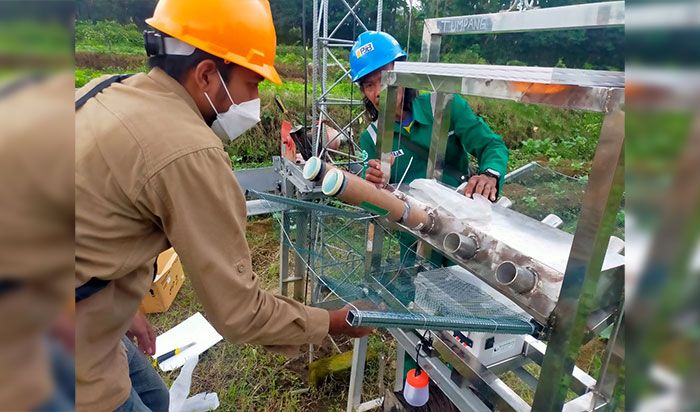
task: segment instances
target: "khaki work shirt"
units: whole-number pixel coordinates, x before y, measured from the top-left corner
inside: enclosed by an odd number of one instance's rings
[[[6,90],[0,100],[0,246],[0,282],[11,282],[16,286],[0,293],[0,403],[0,410],[9,411],[32,410],[42,405],[52,396],[55,386],[51,376],[50,359],[46,350],[48,331],[73,298],[72,286],[74,277],[73,246],[73,111],[68,104],[73,94],[73,73],[63,73],[24,83],[13,91]],[[2,83],[0,89],[11,86]]]
[[[297,345],[321,342],[329,331],[328,311],[308,307],[285,297],[276,296],[261,289],[251,266],[251,259],[245,235],[246,221],[245,199],[231,169],[230,160],[220,140],[205,123],[192,98],[179,83],[157,68],[147,74],[138,74],[120,83],[115,83],[87,102],[76,114],[76,288],[93,277],[112,280],[107,287],[76,305],[76,391],[78,411],[112,410],[127,400],[131,388],[125,351],[120,342],[151,283],[154,257],[172,245],[178,253],[209,319],[218,332],[230,341],[269,345]],[[76,93],[78,98],[95,86],[102,78],[91,82]]]

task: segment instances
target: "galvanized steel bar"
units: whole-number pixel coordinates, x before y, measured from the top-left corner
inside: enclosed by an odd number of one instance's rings
[[[500,12],[496,13],[426,19],[424,24],[430,34],[437,35],[478,34],[495,33],[545,31],[600,28],[623,27],[625,20],[625,5],[623,1],[592,3],[550,8],[541,8],[516,12]]]
[[[538,83],[522,79],[524,81],[496,79],[492,77],[473,78],[454,75],[435,75],[400,72],[386,72],[388,86],[401,86],[434,92],[454,93],[510,100],[526,103],[546,105],[571,109],[601,112],[610,112],[620,107],[624,98],[624,88],[603,86],[599,87],[589,86],[559,85],[552,83]]]
[[[620,207],[624,182],[624,112],[616,111],[606,116],[604,120],[599,144],[595,155],[582,210],[569,257],[559,299],[551,317],[553,327],[542,369],[539,386],[534,398],[533,410],[560,410],[563,406],[566,395],[571,382],[575,358],[578,353],[585,329],[588,316],[594,305],[596,286],[598,282],[616,214]]]
[[[424,74],[426,75],[495,80],[501,80],[511,82],[559,85],[568,85],[582,87],[609,87],[622,88],[625,84],[625,73],[620,71],[591,70],[550,67],[508,66],[500,65],[440,63],[408,62],[396,62],[392,71],[399,73]]]
[[[281,231],[282,235],[280,237],[280,277],[279,281],[280,293],[283,296],[287,296],[288,292],[289,264],[289,251],[290,247],[289,243],[285,237],[284,233],[289,233],[290,226],[288,213],[283,211],[281,218]]]
[[[621,300],[620,307],[620,311],[614,324],[612,333],[608,340],[603,357],[601,368],[594,392],[596,395],[592,402],[592,406],[599,404],[601,399],[606,403],[612,403],[615,398],[615,393],[618,388],[618,381],[624,370],[624,349],[625,345],[624,341],[625,337],[624,328],[624,300]]]
[[[258,199],[246,201],[247,217],[255,216],[272,213],[279,212],[292,208],[284,204],[272,203],[266,200]]]
[[[319,61],[318,54],[320,47],[322,47],[319,40],[320,20],[318,13],[319,9],[319,1],[325,1],[323,0],[313,0],[313,6],[312,10],[313,16],[312,29],[313,27],[312,38],[312,117],[311,128],[313,139],[313,155],[317,156],[319,152],[318,147],[318,141],[320,136],[318,128],[318,108],[317,89],[317,85]],[[304,70],[309,70],[306,66]]]
[[[332,38],[333,36],[351,14],[351,12],[356,19],[358,18],[354,12],[354,9],[359,5],[362,0],[357,0],[355,4],[351,7],[345,2],[344,2],[348,8],[349,10],[340,21],[333,30],[327,38]]]
[[[350,380],[348,393],[347,412],[354,412],[361,403],[361,399],[364,376],[365,365],[367,353],[368,341],[368,337],[364,337],[354,339],[353,344],[353,355],[352,359]]]
[[[384,177],[389,178],[388,171],[390,171],[391,151],[393,147],[394,133],[394,127],[396,120],[396,107],[398,103],[398,88],[395,86],[388,86],[380,97],[379,117],[377,123],[376,151],[380,154],[380,160],[382,164],[382,169],[387,176]],[[387,71],[382,74],[382,84],[386,84],[386,79]]]
[[[422,37],[421,52],[421,61],[426,62],[438,62],[441,46],[441,42],[442,36],[439,34],[435,34],[431,32],[431,27],[427,22],[430,20],[426,20],[426,23],[424,25]]]
[[[370,215],[362,211],[345,210],[323,204],[296,199],[289,197],[280,196],[249,190],[250,194],[271,203],[276,204],[288,205],[294,208],[305,210],[311,210],[331,214],[337,216],[358,219],[368,218]]]
[[[351,309],[348,315],[347,321],[352,326],[370,326],[380,328],[421,329],[440,330],[458,330],[478,332],[490,332],[502,334],[512,334],[517,335],[534,333],[535,329],[533,323],[517,318],[497,318],[444,316],[426,315],[414,313],[380,312]]]
[[[452,111],[453,94],[438,93],[434,106],[434,119],[432,127],[431,144],[427,163],[426,176],[441,181],[445,164],[446,151]]]
[[[330,37],[319,37],[319,40],[325,41],[327,46],[330,46],[330,43],[335,43],[338,45],[352,46],[354,43],[354,41],[349,40]]]

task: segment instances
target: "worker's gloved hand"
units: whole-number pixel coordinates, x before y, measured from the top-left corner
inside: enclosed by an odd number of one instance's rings
[[[481,194],[492,202],[496,201],[497,187],[497,179],[493,177],[484,175],[473,175],[468,181],[464,192],[464,196],[471,197],[475,194]]]
[[[138,348],[147,355],[152,356],[155,354],[156,337],[153,328],[147,320],[144,314],[139,311],[138,310],[132,321],[132,323],[126,334],[132,340],[136,337]]]
[[[329,311],[330,320],[329,327],[329,334],[334,335],[342,335],[355,338],[367,336],[373,329],[364,327],[352,327],[347,323],[346,318],[350,309],[344,308],[337,310]]]

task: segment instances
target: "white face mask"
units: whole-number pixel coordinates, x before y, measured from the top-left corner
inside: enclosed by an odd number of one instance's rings
[[[219,113],[214,106],[212,101],[206,92],[204,94],[213,109],[217,114],[217,118],[213,123],[211,127],[215,134],[225,141],[232,141],[257,124],[260,120],[260,99],[258,98],[244,102],[238,105],[234,103],[232,98],[220,73],[217,71],[223,86],[231,102],[231,107],[224,113]]]

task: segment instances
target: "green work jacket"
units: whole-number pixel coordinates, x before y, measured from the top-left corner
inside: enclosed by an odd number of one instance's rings
[[[445,160],[445,166],[442,181],[451,186],[455,187],[470,177],[469,153],[478,160],[478,173],[491,169],[499,173],[499,192],[506,172],[508,159],[508,149],[500,136],[491,130],[485,122],[471,110],[466,100],[461,95],[454,95]],[[426,170],[434,117],[430,94],[419,94],[414,101],[412,109],[413,121],[407,126],[403,127],[395,121],[393,144],[391,151],[400,151],[392,167],[390,183],[398,183],[409,164],[411,158],[413,158],[403,183],[409,183],[413,180],[426,177]],[[378,134],[376,121],[360,135],[360,146],[367,154],[369,159],[380,159],[376,144]]]

